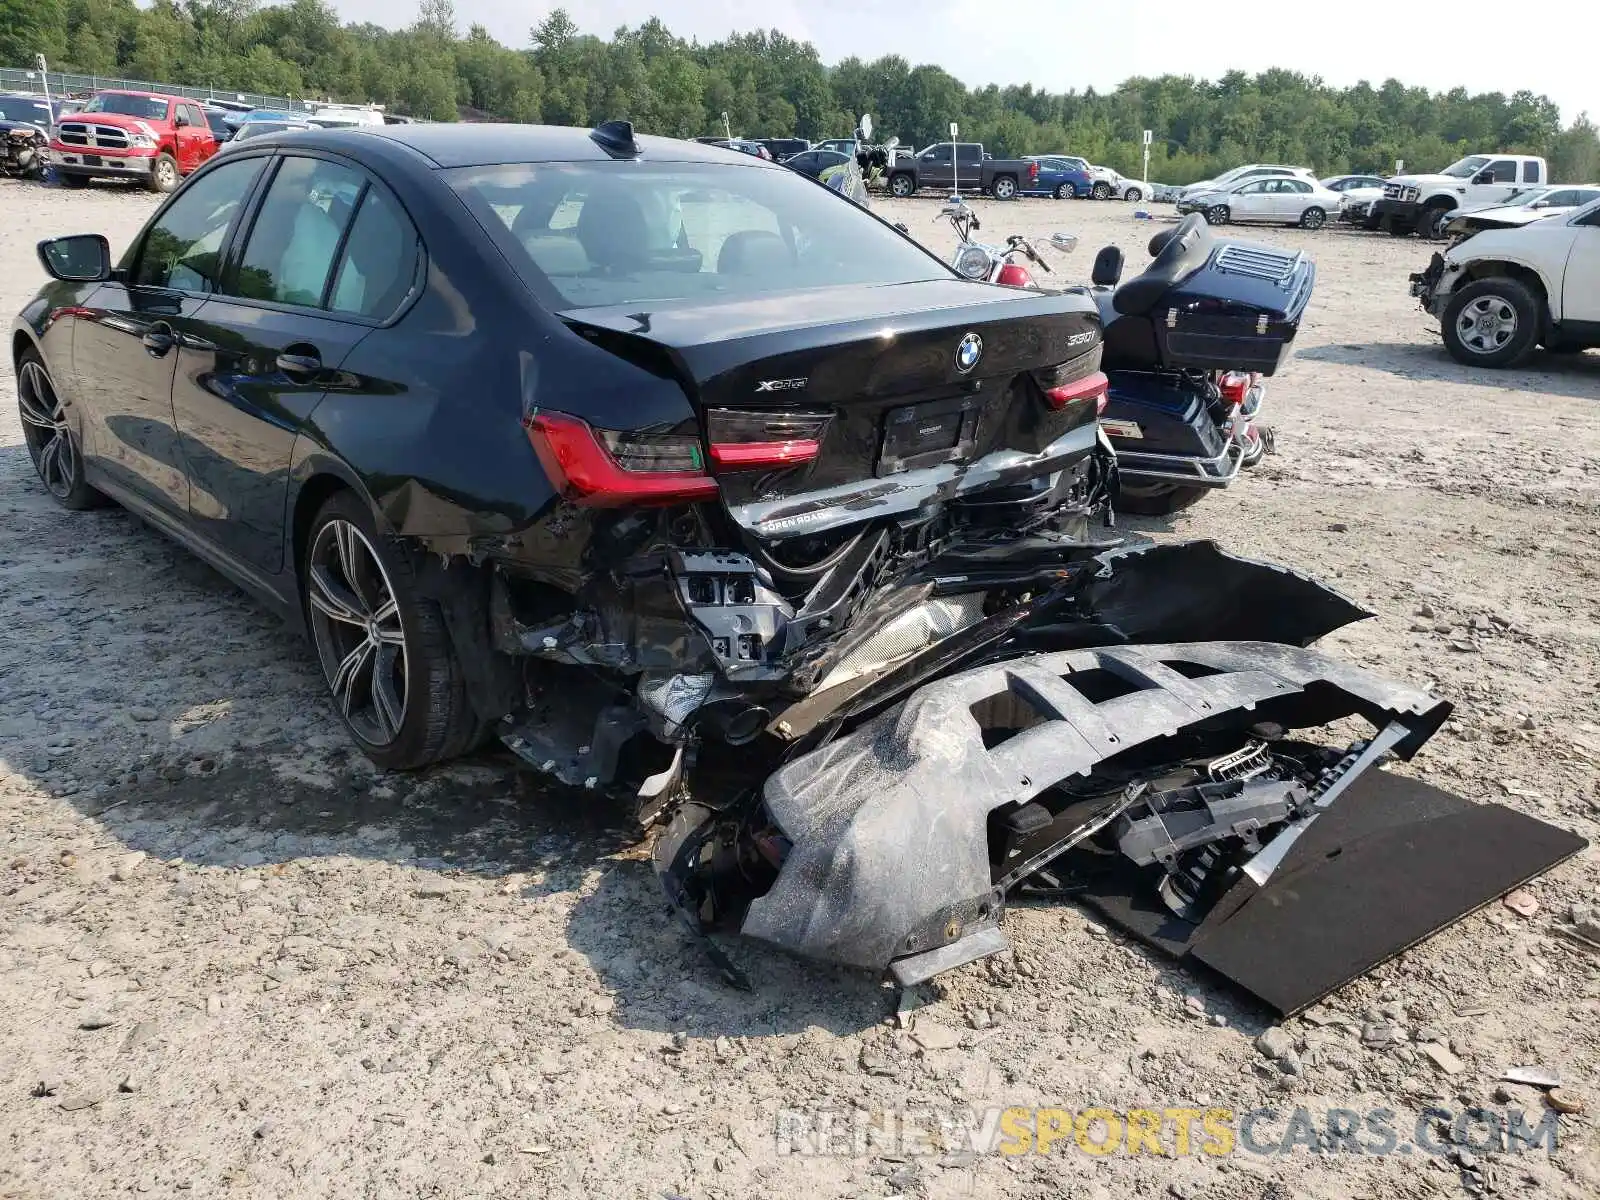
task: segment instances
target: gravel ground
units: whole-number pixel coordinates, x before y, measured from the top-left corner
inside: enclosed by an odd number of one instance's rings
[[[1532,885],[1522,913],[1496,903],[1273,1032],[1259,1009],[1107,932],[1070,905],[1023,906],[1006,919],[1017,959],[967,968],[918,993],[922,1007],[896,1021],[890,994],[872,981],[732,945],[756,991],[731,994],[662,908],[646,861],[611,811],[540,790],[499,755],[412,777],[380,777],[346,745],[308,650],[227,583],[120,511],[59,512],[35,480],[17,426],[8,358],[0,392],[0,1017],[0,1195],[525,1196],[1311,1197],[1600,1194],[1594,1115],[1600,1103],[1600,961],[1554,930],[1600,900],[1593,849]],[[1149,529],[1159,537],[1207,537],[1329,580],[1382,615],[1328,640],[1330,650],[1436,689],[1459,706],[1456,718],[1411,769],[1471,797],[1503,801],[1594,838],[1600,833],[1600,618],[1594,597],[1600,553],[1600,356],[1537,358],[1519,372],[1476,374],[1452,364],[1404,290],[1429,248],[1380,236],[1264,230],[1257,236],[1314,254],[1320,277],[1297,357],[1268,391],[1280,452],[1229,492]],[[1557,1153],[1366,1154],[1084,1155],[1064,1139],[1050,1155],[867,1152],[822,1158],[780,1155],[772,1130],[780,1107],[951,1112],[1002,1106],[1275,1108],[1256,1143],[1290,1140],[1292,1109],[1393,1109],[1403,1142],[1423,1109],[1515,1108],[1540,1120],[1542,1093],[1495,1082],[1505,1067],[1556,1066],[1588,1112],[1562,1117]],[[97,187],[82,193],[0,182],[0,310],[15,312],[43,279],[32,246],[50,234],[98,229],[123,246],[153,208],[153,197]],[[1066,227],[1084,240],[1055,278],[1085,278],[1095,248],[1117,241],[1135,271],[1151,228],[1115,202],[982,204],[986,234]],[[951,240],[929,200],[878,205],[942,252]]]

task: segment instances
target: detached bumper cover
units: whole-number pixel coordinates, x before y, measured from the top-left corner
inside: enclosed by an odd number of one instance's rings
[[[1380,726],[1399,721],[1408,733],[1395,750],[1409,758],[1450,712],[1448,703],[1311,651],[1274,643],[1236,642],[1130,646],[1040,655],[959,674],[921,688],[903,706],[778,770],[765,784],[766,809],[793,845],[773,888],[751,904],[742,932],[808,957],[882,971],[899,957],[955,942],[999,921],[1004,902],[992,887],[987,830],[991,811],[1027,800],[1117,754],[1248,709],[1251,721],[1273,720],[1290,727],[1313,726],[1358,713]],[[974,706],[1018,702],[1042,720],[994,749],[987,749]],[[1133,690],[1096,705],[1068,681],[1075,672],[1106,671]]]

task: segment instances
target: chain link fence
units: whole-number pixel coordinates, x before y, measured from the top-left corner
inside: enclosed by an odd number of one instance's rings
[[[43,73],[33,69],[0,67],[0,92],[13,91],[36,93],[43,91],[46,84],[51,95],[55,98],[67,93],[118,90],[146,91],[203,101],[218,100],[246,103],[256,108],[287,111],[304,111],[306,102],[289,97],[275,96],[210,87],[202,88],[145,81],[50,71]]]

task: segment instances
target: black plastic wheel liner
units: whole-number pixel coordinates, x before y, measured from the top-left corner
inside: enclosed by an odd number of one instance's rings
[[[763,803],[792,846],[773,888],[750,904],[742,932],[812,958],[883,971],[898,957],[948,944],[999,919],[997,897],[993,894],[987,828],[990,811],[1031,799],[1069,777],[1085,775],[1108,758],[1191,729],[1246,728],[1263,720],[1303,729],[1358,714],[1380,728],[1396,722],[1407,731],[1395,752],[1409,758],[1448,716],[1450,705],[1420,691],[1301,648],[1268,642],[1209,642],[1111,647],[1028,656],[963,672],[923,686],[901,705],[868,721],[847,735],[788,762],[766,781]],[[1035,714],[1031,726],[990,749],[973,707],[1007,696]],[[1100,685],[1110,676],[1118,693],[1095,704],[1071,680],[1090,671]]]

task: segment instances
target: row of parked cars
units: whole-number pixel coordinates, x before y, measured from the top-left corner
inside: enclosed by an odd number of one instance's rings
[[[1319,229],[1332,220],[1405,237],[1415,232],[1428,239],[1444,239],[1492,228],[1510,228],[1574,211],[1600,196],[1600,185],[1549,185],[1547,163],[1536,156],[1470,156],[1435,175],[1389,177],[1355,174],[1318,179],[1309,168],[1253,163],[1182,189],[1176,201],[1179,214],[1202,213],[1209,223],[1265,222]]]
[[[877,160],[873,163],[891,194],[902,199],[925,190],[944,196],[955,190],[980,191],[1004,200],[1024,196],[1072,198],[1172,201],[1177,189],[1127,178],[1112,169],[1095,165],[1081,157],[1063,154],[1035,155],[1012,159],[995,159],[981,143],[942,142],[914,152],[896,145],[869,148],[856,139],[827,139],[814,144],[799,138],[748,139],[707,137],[695,140],[771,159],[814,178],[865,154]]]
[[[141,184],[157,192],[172,192],[180,180],[220,150],[263,134],[299,128],[322,128],[403,123],[411,119],[385,113],[381,106],[315,104],[301,111],[261,110],[243,102],[203,102],[186,97],[131,90],[105,90],[86,98],[52,99],[27,94],[0,95],[0,117],[9,146],[14,135],[19,146],[25,138],[31,151],[13,174],[39,177],[48,169],[64,186],[82,188],[95,178],[119,179]]]

